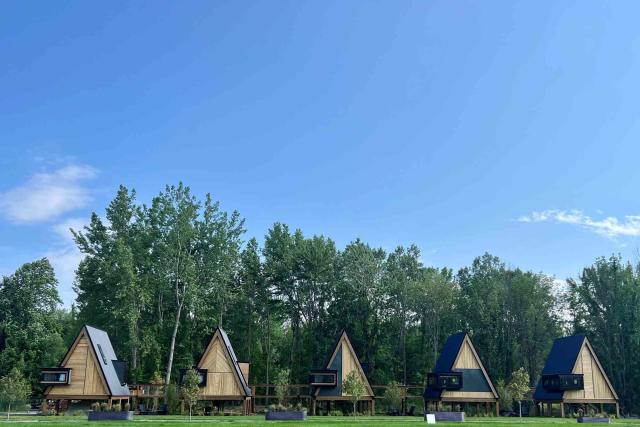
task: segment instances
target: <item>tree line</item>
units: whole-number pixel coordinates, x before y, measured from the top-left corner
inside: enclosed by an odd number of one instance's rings
[[[102,217],[94,213],[85,229],[71,231],[84,257],[77,270],[74,286],[77,297],[70,310],[61,309],[53,268],[45,258],[26,264],[0,282],[0,377],[17,367],[25,373],[37,395],[39,367],[57,365],[82,324],[90,324],[108,331],[119,358],[128,362],[130,383],[145,383],[161,377],[165,383],[175,383],[179,369],[194,365],[217,325],[227,330],[239,359],[251,362],[250,383],[273,383],[276,373],[288,369],[291,383],[306,383],[309,369],[323,366],[339,332],[346,328],[373,384],[423,384],[449,334],[464,330],[470,333],[492,379],[509,381],[512,373],[524,368],[535,385],[554,338],[571,333],[585,333],[591,340],[627,411],[637,411],[640,370],[635,354],[640,350],[640,325],[638,313],[640,290],[640,269],[616,256],[598,259],[577,278],[568,280],[563,292],[558,292],[551,276],[510,267],[488,252],[457,271],[424,265],[417,245],[400,246],[389,252],[356,239],[341,249],[328,237],[308,234],[276,222],[261,241],[246,236],[243,219],[238,212],[226,212],[209,195],[199,200],[186,185],[167,186],[147,205],[136,200],[136,192],[121,186]]]

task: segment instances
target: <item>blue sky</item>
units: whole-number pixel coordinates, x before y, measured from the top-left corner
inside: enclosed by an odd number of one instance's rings
[[[357,237],[390,250],[397,245],[419,244],[426,264],[458,268],[488,250],[509,264],[563,278],[575,275],[598,256],[618,253],[635,261],[640,225],[638,158],[640,153],[640,32],[637,28],[640,3],[632,1],[322,1],[45,2],[5,1],[0,6],[0,273],[9,274],[22,263],[47,255],[55,263],[65,303],[72,301],[71,280],[79,258],[65,228],[82,224],[93,210],[101,213],[121,183],[137,190],[141,201],[148,201],[168,183],[186,182],[199,196],[209,192],[228,210],[237,209],[246,219],[247,235],[261,238],[274,221],[333,238],[340,248]]]

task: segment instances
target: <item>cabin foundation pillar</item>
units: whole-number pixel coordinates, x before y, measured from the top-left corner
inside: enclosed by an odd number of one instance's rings
[[[565,406],[563,402],[561,402],[560,405],[560,413],[561,418],[564,418],[565,416]]]

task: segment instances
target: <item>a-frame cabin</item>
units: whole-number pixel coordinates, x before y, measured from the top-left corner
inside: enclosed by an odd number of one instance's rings
[[[488,414],[493,408],[497,416],[499,413],[499,396],[468,334],[464,332],[449,336],[439,357],[432,373],[428,374],[427,383],[423,396],[425,401],[425,409],[428,409],[429,403],[435,404],[435,411],[443,410],[446,402],[450,404],[452,408],[458,405],[466,407],[470,404],[476,404],[476,413],[482,410],[482,405]]]
[[[48,409],[53,402],[58,410],[72,402],[77,403],[84,401],[105,401],[109,407],[114,403],[124,404],[128,402],[130,394],[126,381],[126,366],[124,362],[118,361],[107,332],[85,324],[57,368],[43,368],[41,372],[40,383],[47,386],[44,393],[43,409]]]
[[[551,415],[553,411],[553,404],[560,404],[560,415],[564,417],[567,404],[570,411],[584,411],[590,405],[601,412],[605,413],[605,405],[615,406],[616,415],[619,415],[619,399],[617,394],[598,359],[596,354],[588,339],[583,335],[576,335],[556,339],[547,358],[542,374],[533,396],[537,411],[541,415]]]
[[[332,351],[324,369],[315,369],[310,372],[310,385],[312,400],[311,411],[312,415],[316,415],[318,403],[327,402],[327,411],[330,411],[332,403],[343,401],[349,401],[350,397],[343,391],[343,381],[352,371],[356,371],[365,385],[365,393],[358,404],[360,412],[368,411],[372,416],[375,410],[375,397],[371,385],[347,335],[346,331],[342,331]]]
[[[201,380],[200,384],[201,390],[200,401],[217,401],[223,404],[227,401],[240,401],[244,415],[250,414],[252,393],[248,385],[249,363],[239,362],[228,337],[223,329],[217,328],[213,334],[200,359],[195,367],[199,372]]]

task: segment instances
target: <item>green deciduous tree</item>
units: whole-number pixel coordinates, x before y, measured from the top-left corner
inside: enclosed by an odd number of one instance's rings
[[[180,393],[183,400],[189,407],[189,420],[191,421],[193,409],[196,405],[198,401],[200,393],[200,379],[197,371],[193,368],[189,368],[184,375],[180,389]]]
[[[353,371],[349,372],[344,380],[342,385],[344,393],[349,397],[352,403],[353,407],[353,412],[354,418],[357,414],[357,403],[361,400],[364,395],[366,391],[365,385],[360,375],[356,370],[351,370]]]
[[[518,401],[519,407],[519,416],[522,417],[522,401],[527,397],[531,390],[529,374],[525,368],[522,367],[512,373],[511,379],[508,385],[507,384],[507,389],[512,398]]]
[[[14,274],[0,279],[0,376],[8,375],[14,368],[19,367],[25,374],[34,388],[39,389],[37,382],[40,366],[56,364],[64,353],[63,335],[66,324],[63,313],[59,309],[60,301],[57,289],[57,281],[52,267],[47,258],[22,265]]]
[[[31,387],[28,380],[22,374],[18,368],[13,368],[9,374],[0,378],[0,404],[2,404],[6,407],[7,413],[7,420],[10,419],[11,408],[21,403],[26,403],[27,399],[31,392]]]

